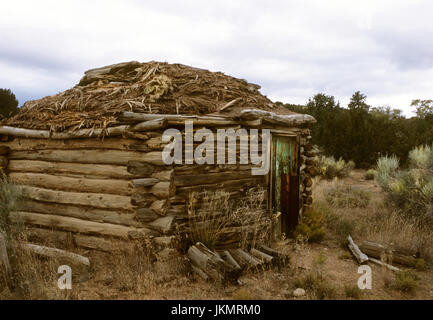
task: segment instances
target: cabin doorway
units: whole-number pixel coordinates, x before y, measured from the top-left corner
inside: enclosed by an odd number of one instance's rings
[[[281,212],[275,231],[275,236],[280,238],[283,233],[287,236],[291,235],[298,223],[299,215],[299,147],[296,136],[272,135],[271,161],[272,165],[270,187],[272,212],[275,213]]]

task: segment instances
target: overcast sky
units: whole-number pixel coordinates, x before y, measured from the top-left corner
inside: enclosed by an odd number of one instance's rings
[[[234,1],[154,1],[24,1],[1,1],[0,22],[0,88],[10,88],[16,95],[21,105],[27,100],[58,93],[75,85],[87,69],[130,60],[146,61],[153,60],[185,64],[225,73],[262,86],[261,92],[273,100],[291,103],[304,103],[313,95],[320,92],[332,95],[345,107],[354,92],[358,90],[367,95],[367,102],[374,106],[389,106],[403,110],[406,115],[411,115],[410,100],[433,98],[433,1],[385,1]]]

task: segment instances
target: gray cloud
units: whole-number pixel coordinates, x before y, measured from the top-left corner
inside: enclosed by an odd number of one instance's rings
[[[410,100],[417,98],[431,98],[433,80],[433,26],[430,21],[433,4],[428,1],[365,1],[358,3],[343,1],[221,1],[204,4],[200,1],[91,1],[17,1],[2,5],[7,14],[0,20],[0,87],[10,87],[21,101],[53,94],[74,86],[86,69],[122,61],[135,60],[143,61],[154,60],[183,63],[226,73],[262,85],[262,92],[274,100],[302,104],[317,91],[332,94],[345,105],[355,91],[360,90],[368,96],[368,102],[375,105],[390,105],[404,110],[406,114],[410,114]]]

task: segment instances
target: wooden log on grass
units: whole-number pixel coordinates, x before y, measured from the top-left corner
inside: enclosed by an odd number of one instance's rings
[[[240,272],[232,266],[227,263],[220,257],[218,253],[209,249],[201,243],[197,243],[197,244],[190,247],[187,254],[193,268],[200,276],[206,280],[211,279],[214,281],[222,283],[230,282],[233,283],[237,283]]]
[[[230,253],[242,268],[247,269],[255,269],[259,267],[262,263],[260,260],[251,255],[239,248],[235,249],[229,250]]]
[[[396,272],[400,271],[400,269],[396,267],[381,261],[381,260],[376,259],[371,257],[369,257],[369,261],[386,268],[392,271]]]
[[[383,254],[388,258],[390,263],[397,263],[408,266],[414,266],[417,260],[416,257],[416,252],[414,252],[400,248],[397,248],[376,242],[368,241],[364,241],[360,246],[361,250],[368,255],[373,257],[377,259],[382,259]]]
[[[367,255],[363,253],[355,243],[350,235],[349,234],[347,238],[348,242],[348,245],[349,249],[354,256],[358,262],[359,264],[363,264],[367,262],[368,262],[369,259]]]
[[[289,255],[286,254],[269,247],[263,244],[260,244],[258,247],[260,250],[261,251],[275,258],[279,261],[283,263],[287,262],[290,260]]]
[[[119,239],[112,240],[106,237],[100,237],[80,234],[57,230],[37,228],[38,227],[27,227],[26,232],[28,239],[33,242],[37,242],[40,241],[44,243],[48,240],[54,243],[61,243],[65,244],[69,241],[72,241],[74,245],[79,247],[107,252],[113,252],[122,250],[128,247],[131,244],[127,241],[123,241]]]
[[[83,265],[89,268],[90,264],[90,260],[86,257],[70,252],[64,250],[43,246],[27,243],[22,243],[21,247],[34,253],[47,257],[54,258],[69,262],[73,264]]]
[[[258,250],[254,248],[253,247],[250,251],[251,254],[255,257],[263,261],[268,264],[273,264],[276,259],[274,259],[274,257]]]

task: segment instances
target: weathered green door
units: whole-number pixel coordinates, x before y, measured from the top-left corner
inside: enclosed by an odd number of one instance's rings
[[[272,206],[274,212],[281,212],[281,232],[289,236],[298,223],[299,213],[299,164],[298,166],[299,150],[295,137],[283,136],[273,136],[272,173],[271,187],[272,193]]]

